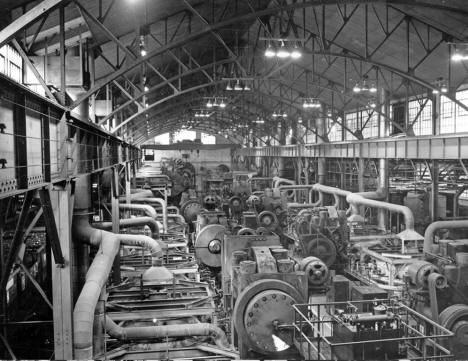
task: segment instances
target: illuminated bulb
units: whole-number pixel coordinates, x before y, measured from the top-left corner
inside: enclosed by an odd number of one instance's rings
[[[285,48],[283,44],[280,49],[277,51],[276,55],[278,58],[282,58],[282,59],[286,58],[290,56],[290,54]]]
[[[297,46],[294,46],[294,48],[291,52],[290,55],[292,59],[297,59],[301,58],[302,54]]]
[[[446,93],[448,92],[448,88],[447,85],[442,85],[440,89],[441,93]]]
[[[249,91],[252,89],[247,85],[244,86],[244,91]]]
[[[434,94],[438,94],[441,92],[437,89],[433,89],[432,92]]]
[[[353,88],[353,92],[357,93],[361,92],[362,89],[361,88],[357,83]]]
[[[238,91],[242,91],[244,89],[240,86],[239,81],[237,81],[234,87],[234,90]]]
[[[230,84],[229,82],[226,87],[226,90],[230,91],[233,90],[233,89]]]
[[[370,88],[369,87],[369,92],[374,93],[378,92],[377,91],[377,87],[376,86],[372,84]]]
[[[143,47],[140,48],[140,53],[142,57],[146,56],[147,54],[147,52],[145,48]]]
[[[206,102],[206,107],[211,108],[213,107],[213,102],[212,104],[211,100],[208,100],[207,104]]]
[[[270,43],[265,51],[264,55],[268,58],[271,58],[275,56],[276,54],[272,46],[271,45]]]
[[[144,91],[147,92],[149,91],[149,86],[145,84],[144,87]]]
[[[221,108],[225,108],[226,107],[226,103],[223,101],[222,100],[219,104],[220,109]]]

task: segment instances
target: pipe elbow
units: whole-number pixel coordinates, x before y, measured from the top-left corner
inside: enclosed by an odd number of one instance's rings
[[[148,249],[153,257],[161,257],[168,247],[166,243],[161,240],[160,239],[156,240],[150,237],[141,235],[118,234],[121,243],[125,245],[132,246],[136,246]]]

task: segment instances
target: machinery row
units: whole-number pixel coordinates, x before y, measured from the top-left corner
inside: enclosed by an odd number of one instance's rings
[[[195,167],[175,162],[170,171],[151,167],[142,167],[130,192],[116,198],[114,191],[125,180],[108,171],[76,179],[73,218],[73,260],[74,274],[73,349],[75,359],[291,359],[363,359],[460,359],[468,352],[468,259],[467,220],[443,221],[430,224],[422,235],[415,230],[415,217],[411,207],[386,202],[386,190],[381,188],[374,192],[356,193],[320,184],[300,185],[283,178],[260,178],[245,172],[232,172],[225,166],[217,167],[197,190]],[[45,235],[39,231],[30,233],[25,250],[24,263],[41,283],[46,269]],[[18,312],[18,304],[30,281],[17,269],[7,285],[9,312]]]

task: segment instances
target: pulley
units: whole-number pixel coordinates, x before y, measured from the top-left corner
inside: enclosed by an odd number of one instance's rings
[[[186,221],[188,223],[195,221],[197,219],[197,215],[204,209],[203,207],[197,199],[191,199],[182,204],[182,205],[180,210]]]
[[[454,337],[444,342],[449,343],[445,346],[453,353],[455,359],[466,359],[468,351],[468,305],[464,304],[456,304],[448,307],[439,314],[439,321],[440,325],[446,328],[454,333]]]
[[[233,312],[233,320],[239,341],[243,343],[253,350],[265,355],[281,352],[287,350],[294,343],[292,329],[290,326],[294,324],[294,312],[293,305],[302,302],[302,297],[298,291],[290,284],[280,280],[272,279],[264,279],[252,283],[243,290],[238,297]]]
[[[263,227],[269,230],[273,230],[277,228],[278,224],[278,219],[276,215],[272,212],[268,211],[262,211],[258,216],[258,222],[260,227]]]
[[[333,242],[327,238],[319,235],[314,235],[310,236],[302,237],[302,241],[304,252],[304,256],[313,256],[318,258],[324,262],[326,266],[330,268],[335,262],[337,257],[337,251],[335,246]]]
[[[195,241],[195,254],[198,260],[202,263],[210,267],[221,267],[221,255],[222,243],[224,239],[224,235],[226,230],[224,226],[217,224],[211,224],[204,227],[198,234]]]
[[[329,281],[330,277],[330,273],[328,268],[324,262],[318,258],[310,256],[305,258],[301,260],[300,265],[300,269],[306,273],[310,285],[315,287],[319,287],[325,285]]]

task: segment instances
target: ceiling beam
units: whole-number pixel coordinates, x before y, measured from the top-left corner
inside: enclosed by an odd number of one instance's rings
[[[0,47],[1,47],[10,41],[17,34],[22,30],[26,28],[33,23],[43,16],[46,15],[58,7],[58,6],[67,4],[70,0],[43,0],[24,14],[12,22],[6,27],[0,31]]]

